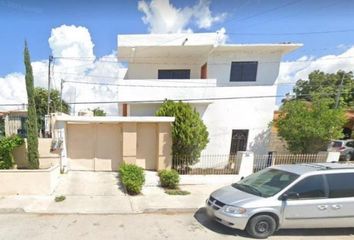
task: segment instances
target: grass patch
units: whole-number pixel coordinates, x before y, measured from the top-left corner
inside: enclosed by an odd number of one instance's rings
[[[56,196],[55,198],[55,202],[61,202],[65,200],[66,198],[66,197],[62,195],[60,196]]]
[[[165,189],[165,193],[169,195],[189,195],[190,193],[191,192],[179,189]]]

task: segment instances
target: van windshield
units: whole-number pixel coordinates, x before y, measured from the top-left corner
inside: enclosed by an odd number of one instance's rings
[[[292,173],[276,169],[268,168],[251,175],[236,183],[232,184],[233,187],[239,190],[255,195],[263,197],[269,197],[275,195],[299,177],[299,175]]]

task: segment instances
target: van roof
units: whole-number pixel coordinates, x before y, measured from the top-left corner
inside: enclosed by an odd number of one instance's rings
[[[294,173],[300,175],[309,172],[323,170],[327,170],[348,169],[354,169],[354,164],[352,163],[341,163],[335,162],[337,163],[319,163],[299,164],[293,164],[281,165],[273,166],[273,168],[285,171]]]

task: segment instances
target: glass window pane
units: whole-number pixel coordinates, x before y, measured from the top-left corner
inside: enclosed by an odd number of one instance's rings
[[[294,186],[289,190],[288,189],[288,193],[297,193],[300,199],[317,198],[321,198],[325,197],[325,193],[323,176],[321,175],[315,175],[306,178],[302,180]]]
[[[339,174],[330,174],[326,175],[329,187],[329,198],[333,198],[354,197],[354,173],[343,173]]]
[[[158,70],[158,79],[190,79],[190,69],[178,69],[176,70]]]
[[[232,62],[231,64],[230,77],[230,81],[233,82],[239,82],[252,81],[256,81],[257,73],[258,62],[251,61],[249,62]]]

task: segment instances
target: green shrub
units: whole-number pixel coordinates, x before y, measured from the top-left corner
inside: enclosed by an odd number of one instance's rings
[[[0,140],[0,169],[8,169],[12,168],[14,163],[13,158],[12,151],[17,147],[23,144],[24,142],[24,140],[20,137],[16,135],[13,135],[13,136],[2,138]]]
[[[166,194],[171,195],[189,195],[190,193],[191,192],[179,189],[166,189],[165,192]]]
[[[158,173],[160,180],[161,186],[167,188],[172,189],[176,189],[179,183],[179,175],[177,171],[173,170],[163,170]]]
[[[140,193],[145,180],[144,172],[142,168],[137,166],[133,164],[124,164],[119,168],[119,172],[121,180],[127,191],[129,195],[136,195]]]

